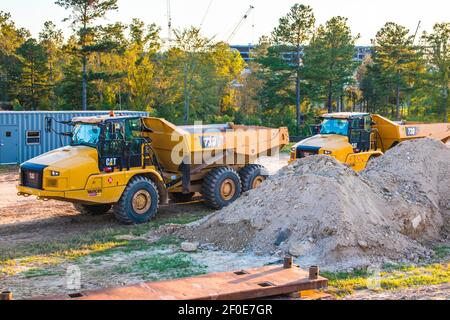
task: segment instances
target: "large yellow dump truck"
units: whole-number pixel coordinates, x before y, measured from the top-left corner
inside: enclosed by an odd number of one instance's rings
[[[267,171],[261,166],[253,164],[261,155],[270,155],[289,143],[289,136],[287,128],[273,129],[261,127],[236,126],[232,124],[203,126],[178,127],[162,119],[154,118],[124,117],[112,115],[106,117],[76,118],[70,123],[74,129],[69,133],[59,133],[71,137],[71,145],[50,152],[33,159],[21,165],[20,184],[17,188],[20,196],[36,196],[41,200],[54,199],[73,203],[81,211],[96,214],[106,213],[112,208],[116,218],[125,223],[145,223],[156,215],[159,204],[166,203],[169,197],[175,201],[189,201],[197,192],[201,193],[212,207],[218,209],[226,206],[237,199],[243,192],[256,187],[267,178]]]
[[[401,122],[394,122],[377,114],[359,113],[334,113],[322,115],[323,120],[319,128],[319,134],[304,140],[293,146],[291,150],[291,162],[309,155],[322,154],[331,156],[335,158],[339,161],[347,164],[352,168],[357,171],[363,170],[371,159],[379,156],[402,141],[427,137],[447,142],[450,138],[450,124],[446,123],[429,124]]]

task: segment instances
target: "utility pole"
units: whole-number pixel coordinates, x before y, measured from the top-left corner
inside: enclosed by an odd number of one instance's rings
[[[168,38],[169,46],[170,46],[172,39],[172,24],[171,7],[171,0],[167,0],[167,9],[168,27]]]

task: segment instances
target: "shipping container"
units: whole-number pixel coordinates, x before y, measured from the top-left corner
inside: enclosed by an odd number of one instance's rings
[[[108,111],[62,111],[58,112],[46,111],[0,111],[0,164],[19,164],[49,151],[68,145],[71,140],[67,137],[63,137],[54,133],[47,133],[45,129],[46,127],[46,118],[53,118],[57,121],[69,121],[75,117],[86,117],[110,114]],[[53,127],[57,132],[66,132],[71,130],[70,126],[57,123],[54,120]],[[147,116],[147,112],[117,111],[115,115]]]

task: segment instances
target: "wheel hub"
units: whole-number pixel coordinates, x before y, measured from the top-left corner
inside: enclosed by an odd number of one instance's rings
[[[236,187],[234,181],[231,179],[227,179],[222,183],[221,190],[221,197],[226,201],[231,200],[234,196],[236,193]]]
[[[132,203],[133,210],[138,214],[145,214],[150,208],[152,204],[151,197],[149,192],[145,190],[140,190],[133,196]]]
[[[265,181],[265,177],[261,176],[257,176],[254,180],[252,185],[252,189],[256,189],[257,188]]]

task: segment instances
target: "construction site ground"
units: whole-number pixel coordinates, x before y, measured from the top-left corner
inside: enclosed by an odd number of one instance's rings
[[[181,240],[171,235],[166,235],[156,231],[163,225],[167,230],[176,225],[186,224],[196,221],[212,213],[199,197],[189,204],[171,204],[161,208],[156,219],[148,224],[137,226],[125,226],[118,223],[111,214],[98,216],[82,215],[75,211],[71,204],[51,201],[44,202],[31,198],[16,197],[17,167],[0,167],[0,291],[11,290],[17,300],[46,295],[57,295],[70,293],[67,282],[67,274],[75,269],[81,272],[81,287],[72,290],[81,291],[133,284],[140,282],[184,277],[207,273],[246,269],[279,262],[279,257],[272,255],[258,255],[251,253],[201,249],[191,254],[181,251]],[[450,243],[443,243],[435,248],[435,255],[428,261],[413,265],[386,265],[377,270],[346,270],[321,273],[330,279],[329,292],[339,299],[450,299]],[[288,155],[284,154],[279,158],[268,158],[261,161],[273,175],[287,163]],[[298,263],[305,268],[300,258]]]

